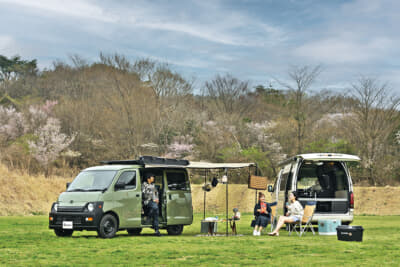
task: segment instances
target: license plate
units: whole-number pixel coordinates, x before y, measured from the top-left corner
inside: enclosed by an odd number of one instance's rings
[[[73,229],[73,222],[71,221],[63,221],[63,225],[62,228],[65,229]]]

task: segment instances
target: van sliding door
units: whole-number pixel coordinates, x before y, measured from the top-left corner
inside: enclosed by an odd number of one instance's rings
[[[167,208],[167,225],[177,225],[181,224],[184,225],[191,224],[193,219],[192,202],[190,186],[189,180],[186,172],[182,170],[168,170],[166,172],[167,186],[165,190],[166,194]]]

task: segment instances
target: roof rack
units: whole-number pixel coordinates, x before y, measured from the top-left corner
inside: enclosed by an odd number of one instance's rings
[[[119,160],[105,161],[101,161],[102,164],[115,165],[142,165],[149,164],[166,165],[185,166],[189,165],[189,160],[177,159],[163,158],[159,157],[147,156],[142,156],[137,160]]]
[[[145,165],[139,160],[112,160],[110,161],[103,161],[99,162],[102,164],[111,165]]]

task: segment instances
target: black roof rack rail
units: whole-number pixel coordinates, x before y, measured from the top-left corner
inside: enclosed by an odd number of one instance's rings
[[[177,159],[163,158],[159,157],[147,156],[142,156],[137,160],[117,160],[105,161],[101,161],[102,164],[115,165],[143,165],[147,164],[166,165],[172,165],[185,166],[189,165],[189,160]]]
[[[151,164],[170,165],[176,165],[185,166],[189,165],[189,161],[188,160],[178,159],[163,158],[159,157],[147,156],[143,156],[138,159],[140,160],[145,164]]]
[[[142,164],[144,163],[139,160],[112,160],[110,161],[103,161],[99,162],[102,164],[111,165],[144,165]]]

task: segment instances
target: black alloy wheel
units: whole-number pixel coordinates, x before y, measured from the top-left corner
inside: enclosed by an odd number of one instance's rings
[[[168,235],[178,235],[182,234],[183,230],[183,225],[170,225],[172,226],[167,226],[167,231]]]
[[[111,214],[107,214],[105,215],[104,215],[100,222],[99,228],[98,231],[97,230],[99,236],[103,238],[113,238],[116,234],[118,227],[117,219]]]

